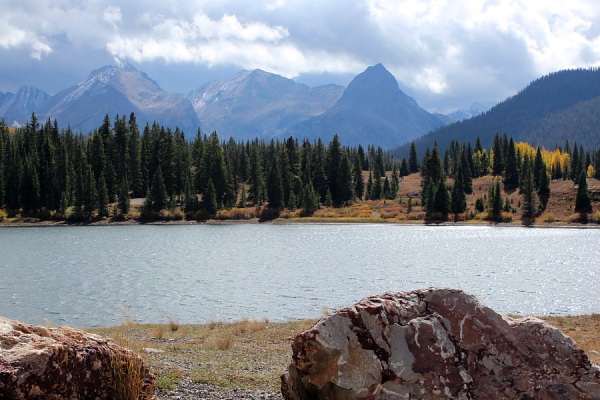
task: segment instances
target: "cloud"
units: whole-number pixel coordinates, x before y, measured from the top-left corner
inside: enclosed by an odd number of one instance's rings
[[[190,62],[207,65],[213,67],[232,64],[247,69],[261,68],[293,78],[301,73],[328,72],[343,73],[359,69],[365,64],[359,64],[346,55],[319,49],[304,51],[290,38],[289,30],[285,27],[256,21],[242,23],[236,15],[224,14],[220,19],[211,19],[205,12],[198,12],[192,19],[154,18],[143,14],[138,21],[148,25],[146,30],[135,35],[119,34],[107,43],[107,48],[110,53],[120,58],[127,58],[140,62],[162,60],[169,63]]]
[[[52,52],[52,48],[43,37],[39,37],[32,32],[7,24],[0,23],[0,47],[6,49],[15,49],[26,48],[29,52],[31,58],[39,60],[44,56]]]
[[[200,70],[207,81],[219,70],[260,68],[289,77],[322,76],[326,79],[342,77],[337,83],[359,73],[368,66],[381,62],[396,76],[402,88],[428,109],[445,112],[477,100],[493,103],[513,94],[535,78],[562,68],[600,66],[600,6],[594,0],[549,0],[542,2],[523,0],[362,0],[358,1],[258,0],[253,2],[194,0],[133,0],[118,3],[113,0],[23,0],[18,2],[0,1],[0,50],[3,56],[0,83],[23,78],[23,71],[44,75],[44,71],[53,71],[46,79],[56,85],[99,66],[93,64],[116,58],[137,63],[142,71],[146,66],[162,76],[153,76],[158,82],[169,81],[168,89],[185,87],[184,80],[197,82]],[[189,71],[179,77],[166,76],[169,65],[178,71]],[[26,60],[12,60],[23,53],[31,60],[29,68],[23,68]]]

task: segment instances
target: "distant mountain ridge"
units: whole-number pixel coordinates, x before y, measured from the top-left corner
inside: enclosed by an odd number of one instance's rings
[[[200,88],[189,93],[187,97],[192,103],[197,114],[205,126],[225,137],[232,136],[238,139],[252,139],[258,137],[273,137],[281,135],[292,125],[321,113],[330,108],[343,93],[344,88],[337,85],[325,85],[313,88],[278,75],[257,69],[253,71],[241,71],[230,82],[209,82]]]
[[[403,93],[393,75],[381,64],[370,67],[354,78],[347,88],[337,85],[324,85],[312,88],[293,80],[261,70],[242,71],[229,82],[210,82],[184,96],[166,92],[146,74],[126,62],[93,70],[85,81],[51,96],[39,89],[23,86],[15,93],[0,93],[0,115],[10,127],[25,124],[33,111],[40,120],[56,118],[61,125],[86,133],[98,128],[107,113],[111,118],[135,112],[140,126],[154,121],[168,128],[180,127],[191,140],[199,128],[205,133],[216,130],[220,137],[250,140],[258,137],[262,139],[294,137],[327,140],[337,133],[344,145],[371,144],[394,150],[395,155],[407,155],[410,141],[414,141],[420,155],[435,142],[443,149],[453,140],[474,142],[479,135],[483,146],[490,147],[494,133],[506,133],[514,138],[550,148],[563,144],[566,139],[588,147],[600,146],[600,69],[586,69],[560,71],[535,80],[520,92],[486,111],[476,103],[471,107],[446,116],[430,113],[420,107],[415,100]],[[450,120],[468,118],[454,123]]]
[[[68,123],[73,129],[89,132],[101,125],[106,114],[113,118],[117,115],[128,115],[134,111],[138,121],[142,124],[155,121],[164,126],[174,128],[178,126],[189,133],[194,132],[201,125],[190,102],[181,95],[171,94],[162,90],[158,84],[144,73],[139,71],[129,64],[121,64],[117,66],[106,66],[92,72],[84,82],[62,91],[53,96],[37,110],[41,118],[57,119],[63,123]]]
[[[8,125],[13,125],[18,126],[24,123],[34,110],[38,109],[49,100],[51,96],[42,90],[29,86],[21,86],[15,94],[9,93],[0,93],[0,114],[6,121]]]
[[[508,98],[484,113],[473,118],[441,127],[423,136],[414,142],[418,153],[422,155],[427,147],[432,147],[435,142],[441,150],[445,149],[452,140],[475,143],[476,138],[480,136],[481,144],[485,147],[490,147],[495,133],[511,135],[515,141],[524,141],[551,149],[564,144],[567,139],[572,143],[576,142],[588,148],[600,147],[600,69],[576,69],[556,72],[537,79],[517,94]],[[394,154],[398,156],[408,155],[410,142],[393,150]]]
[[[415,100],[401,91],[395,78],[381,63],[368,68],[353,79],[339,99],[332,108],[323,113],[293,127],[287,133],[300,137],[304,136],[312,139],[321,138],[327,140],[337,133],[344,144],[355,146],[359,144],[376,144],[385,148],[392,148],[398,143],[404,143],[414,139],[431,130],[445,124],[441,119],[418,106]]]
[[[484,113],[490,109],[479,102],[475,102],[467,108],[461,109],[453,112],[447,115],[447,116],[452,122],[456,122],[466,120],[475,117]]]
[[[91,72],[85,81],[62,91],[51,97],[39,90],[25,87],[18,92],[29,93],[30,101],[11,101],[18,96],[0,93],[0,115],[11,125],[24,124],[33,111],[42,119],[55,119],[77,131],[90,132],[99,127],[107,113],[111,118],[135,112],[140,125],[155,122],[173,129],[177,126],[191,139],[199,128],[205,133],[215,130],[223,138],[231,137],[248,140],[256,138],[283,138],[293,135],[298,138],[327,140],[337,133],[345,145],[374,144],[387,148],[399,145],[447,122],[444,117],[431,114],[419,107],[416,101],[401,91],[395,78],[380,64],[368,68],[354,79],[347,88],[337,85],[323,85],[312,88],[288,78],[260,70],[241,71],[230,82],[210,82],[184,96],[163,91],[158,83],[128,63],[119,63],[115,65],[105,66]],[[19,108],[15,109],[15,104],[24,104]]]

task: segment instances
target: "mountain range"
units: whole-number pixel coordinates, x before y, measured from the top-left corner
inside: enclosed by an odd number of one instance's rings
[[[452,140],[475,143],[478,136],[483,147],[491,147],[495,133],[506,134],[517,142],[522,141],[551,150],[558,146],[563,146],[568,139],[572,146],[574,142],[588,149],[594,149],[600,146],[600,68],[566,70],[555,72],[535,80],[517,94],[506,99],[482,114],[469,119],[441,127],[421,137],[414,142],[418,154],[424,154],[427,147],[433,147],[434,142],[441,151],[447,148]],[[391,151],[400,158],[409,154],[410,142]]]
[[[380,64],[370,67],[356,77],[346,88],[331,84],[311,88],[293,80],[261,70],[241,71],[229,82],[210,82],[186,95],[168,93],[146,74],[126,62],[103,67],[92,72],[85,81],[51,96],[38,89],[25,86],[19,89],[16,94],[0,93],[0,115],[9,126],[23,125],[34,111],[40,120],[56,118],[62,126],[69,125],[72,129],[86,133],[98,128],[107,114],[112,118],[134,112],[140,125],[155,122],[173,129],[177,126],[185,132],[188,138],[192,138],[199,128],[205,133],[215,130],[222,138],[233,137],[239,140],[282,138],[292,135],[299,138],[327,140],[337,133],[344,145],[375,144],[389,149],[415,139],[431,130],[453,121],[455,117],[429,113],[403,92],[392,74]]]

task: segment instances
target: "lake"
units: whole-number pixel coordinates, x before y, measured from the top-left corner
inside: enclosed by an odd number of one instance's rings
[[[402,291],[433,286],[459,288],[476,295],[498,312],[530,315],[599,313],[600,229],[455,226],[332,224],[240,224],[202,225],[160,225],[0,228],[0,315],[36,324],[49,320],[52,324],[85,327],[120,324],[127,315],[137,322],[162,323],[170,317],[181,323],[200,323],[212,321],[230,321],[245,318],[277,321],[319,317],[325,308],[333,309],[351,304],[368,295],[391,291]]]

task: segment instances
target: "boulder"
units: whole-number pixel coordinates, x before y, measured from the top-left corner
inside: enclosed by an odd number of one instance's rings
[[[153,396],[155,379],[141,358],[130,351],[119,346],[115,342],[79,330],[66,327],[54,328],[39,327],[0,317],[0,399],[101,399],[132,398],[149,399]]]
[[[432,288],[407,292],[396,292],[367,297],[354,305],[340,310],[322,319],[312,328],[298,335],[293,342],[293,360],[282,380],[281,389],[286,400],[318,399],[600,399],[600,370],[574,341],[543,321],[535,318],[514,319],[498,314],[474,297],[460,290]]]

